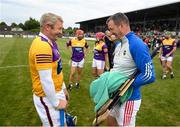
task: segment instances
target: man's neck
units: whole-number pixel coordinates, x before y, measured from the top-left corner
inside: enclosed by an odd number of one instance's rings
[[[40,32],[43,36],[44,37],[47,39],[50,44],[52,44],[53,40],[52,40],[47,36],[49,35],[44,32]]]
[[[130,31],[131,33],[131,30],[128,26],[125,30],[124,28],[124,33],[123,31],[124,35],[127,35]]]
[[[40,32],[45,35],[48,39],[49,40],[53,42],[55,40],[52,40],[47,32],[43,31]]]

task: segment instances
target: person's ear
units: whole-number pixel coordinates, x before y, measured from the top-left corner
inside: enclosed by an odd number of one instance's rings
[[[118,28],[121,30],[124,26],[123,24],[120,24]]]
[[[46,24],[45,27],[46,31],[48,31],[53,28],[50,24]]]
[[[47,23],[44,27],[46,31],[49,31],[49,25]]]

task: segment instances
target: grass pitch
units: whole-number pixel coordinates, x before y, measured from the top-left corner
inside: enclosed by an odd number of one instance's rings
[[[37,114],[32,100],[31,83],[30,74],[28,64],[28,52],[32,39],[14,38],[0,38],[0,126],[41,126],[40,120]],[[146,86],[142,88],[142,104],[139,112],[138,112],[136,125],[139,126],[180,126],[180,66],[180,49],[178,49],[175,55],[173,66],[174,68],[175,78],[171,80],[169,76],[167,80],[161,80],[161,71],[162,69],[159,61],[157,57],[154,60],[155,69],[156,73],[156,82],[152,84]],[[86,60],[81,82],[80,83],[80,89],[73,89],[70,93],[70,103],[68,108],[68,112],[74,115],[78,115],[78,125],[80,126],[91,125],[94,118],[94,106],[89,96],[89,86],[93,78],[91,74],[91,63],[93,55],[92,51],[94,42],[89,41],[90,49],[88,54],[85,60]],[[67,50],[65,45],[66,39],[60,39],[58,43],[62,58],[63,66],[63,70],[66,84],[68,83],[70,68],[69,62],[70,58],[70,50]]]

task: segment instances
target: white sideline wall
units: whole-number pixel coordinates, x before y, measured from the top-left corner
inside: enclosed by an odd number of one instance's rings
[[[26,38],[35,38],[37,36],[35,35],[24,35],[21,37]],[[8,37],[12,38],[14,36],[12,35],[4,35],[0,34],[0,37]],[[86,37],[83,39],[88,40],[97,40],[94,38]],[[64,37],[64,36],[61,38],[70,39],[75,38],[73,37]]]

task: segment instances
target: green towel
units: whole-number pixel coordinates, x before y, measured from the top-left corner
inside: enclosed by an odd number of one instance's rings
[[[99,109],[105,104],[107,100],[109,100],[112,95],[112,93],[118,89],[128,78],[127,76],[121,73],[117,72],[105,72],[97,79],[92,82],[90,86],[90,95],[93,100],[95,104],[95,113]],[[125,102],[131,95],[132,93],[132,89],[131,86],[120,100],[121,103]]]

